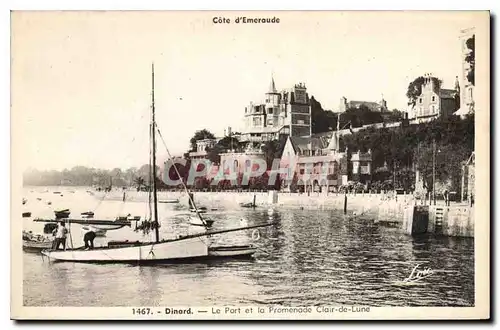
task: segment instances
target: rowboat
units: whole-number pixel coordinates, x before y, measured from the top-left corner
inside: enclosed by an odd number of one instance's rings
[[[197,217],[190,216],[189,219],[189,221],[190,225],[203,227],[205,226],[210,227],[213,225],[214,221],[214,220],[204,218],[205,223],[204,223]]]
[[[177,199],[163,199],[158,201],[160,203],[179,203],[179,200]]]
[[[35,235],[30,232],[23,231],[23,250],[27,252],[40,252],[44,250],[49,249],[52,247],[53,240],[50,238],[46,236],[42,235]]]

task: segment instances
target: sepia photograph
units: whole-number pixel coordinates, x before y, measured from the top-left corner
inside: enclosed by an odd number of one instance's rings
[[[486,11],[51,11],[11,11],[11,222],[11,319],[139,319],[143,320],[198,319],[488,319],[490,315],[489,243],[490,231],[490,13]]]

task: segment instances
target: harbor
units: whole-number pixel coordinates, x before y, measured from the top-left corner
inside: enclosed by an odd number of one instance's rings
[[[474,304],[474,242],[471,238],[422,235],[414,237],[404,234],[400,229],[375,223],[374,218],[366,214],[354,218],[343,216],[343,209],[327,209],[268,207],[261,204],[253,210],[222,202],[210,204],[199,194],[194,195],[200,206],[217,206],[218,210],[206,213],[214,222],[214,230],[239,226],[244,218],[247,226],[270,221],[277,225],[259,229],[258,237],[253,231],[231,233],[222,237],[212,236],[213,242],[219,244],[254,244],[258,249],[253,259],[245,260],[218,261],[141,267],[115,264],[52,263],[38,253],[23,253],[23,298],[25,306],[119,306],[212,305],[216,300],[219,305],[279,305],[300,306],[316,304],[364,304],[372,306],[470,306]],[[144,202],[100,201],[88,193],[86,188],[57,188],[75,190],[74,194],[67,193],[55,199],[41,187],[24,189],[33,217],[18,219],[26,230],[41,232],[44,223],[33,222],[34,217],[48,217],[53,214],[53,209],[68,208],[74,213],[83,212],[100,204],[95,211],[97,217],[113,219],[118,214],[147,214],[148,205]],[[198,229],[188,225],[185,215],[189,207],[185,196],[178,204],[160,204],[161,234],[168,238],[173,232],[188,233]],[[419,263],[432,268],[436,273],[426,280],[425,285],[405,287],[398,286],[398,282],[409,276],[413,267]],[[144,239],[143,231],[135,232],[133,228],[125,227],[115,231],[108,231],[105,237],[96,237],[95,246],[105,245],[109,240],[126,239],[131,241]],[[83,246],[81,225],[71,225],[71,232],[74,246]],[[42,198],[49,198],[54,202],[49,207]]]
[[[481,188],[489,178],[486,128],[490,127],[485,84],[478,82],[487,62],[484,42],[490,31],[486,12],[426,12],[424,17],[408,12],[310,12],[304,16],[292,11],[269,13],[201,12],[84,12],[12,12],[13,88],[11,104],[11,319],[132,319],[136,320],[253,319],[421,319],[488,317],[489,218],[479,211],[488,211],[489,192]],[[437,52],[416,45],[436,46]]]

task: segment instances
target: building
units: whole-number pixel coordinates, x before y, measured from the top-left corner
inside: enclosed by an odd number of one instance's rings
[[[347,101],[347,98],[343,97],[342,97],[340,101],[339,108],[338,112],[344,112],[348,109],[353,108],[358,108],[358,110],[361,106],[365,106],[372,111],[377,112],[384,112],[388,111],[387,102],[382,98],[379,102],[365,101]]]
[[[473,202],[475,191],[475,153],[473,152],[467,161],[463,162],[462,176],[461,199],[459,200],[463,201],[467,200],[467,201],[470,206]]]
[[[475,37],[475,30],[476,29],[472,28],[461,30],[460,36],[461,50],[461,54],[462,74],[460,78],[462,88],[460,92],[460,114],[464,114],[474,112],[474,85],[468,80],[468,75],[471,70],[471,65],[466,61],[466,57],[470,54],[471,50],[467,46],[467,41]]]
[[[282,186],[286,190],[294,190],[292,179],[295,173],[296,184],[299,191],[330,191],[338,189],[341,185],[345,185],[352,179],[363,182],[369,181],[371,177],[371,168],[372,156],[370,151],[366,153],[357,152],[350,155],[347,149],[340,152],[339,135],[335,132],[328,132],[314,135],[310,137],[288,137],[287,141],[283,150],[281,162],[281,167],[287,174],[282,176]]]
[[[282,135],[299,136],[311,136],[311,107],[309,98],[306,87],[303,83],[296,84],[293,88],[279,92],[276,89],[274,80],[272,77],[268,91],[265,95],[265,102],[261,104],[250,103],[245,109],[244,120],[244,130],[241,132],[240,141],[245,142],[261,142],[279,139]]]
[[[454,89],[444,89],[440,87],[439,80],[431,75],[425,75],[421,93],[417,99],[415,105],[411,104],[408,110],[408,118],[411,124],[426,122],[442,117],[447,117],[453,114],[458,109],[460,90],[459,82],[457,77]]]
[[[197,147],[196,151],[192,152],[189,153],[190,158],[193,160],[197,160],[204,159],[207,157],[209,149],[213,148],[216,144],[218,141],[218,139],[202,139],[204,140],[200,140],[196,141]]]
[[[249,173],[252,171],[256,171],[259,169],[255,168],[256,160],[265,160],[265,156],[263,152],[256,150],[247,150],[244,152],[228,152],[219,154],[221,158],[220,164],[225,172],[230,171],[238,174]]]

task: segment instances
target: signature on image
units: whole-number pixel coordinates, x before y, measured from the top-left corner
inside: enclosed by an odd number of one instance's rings
[[[416,282],[420,280],[428,277],[434,273],[434,272],[430,267],[422,268],[424,269],[419,269],[420,264],[417,264],[412,270],[412,271],[409,276],[405,279],[404,278],[404,282]]]

